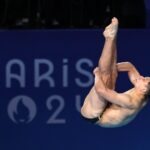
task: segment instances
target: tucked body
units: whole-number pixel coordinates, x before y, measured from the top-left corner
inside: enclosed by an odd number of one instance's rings
[[[117,63],[116,41],[117,37],[118,26],[118,22],[117,18],[113,18],[111,24],[105,28],[105,30],[103,33],[105,40],[104,47],[98,63],[98,67],[94,68],[95,83],[86,97],[81,110],[81,114],[85,117],[89,119],[98,118],[96,123],[103,127],[119,127],[127,124],[134,119],[141,109],[146,105],[150,91],[150,78],[141,76],[133,64],[129,62],[125,62]],[[116,80],[119,72],[127,72],[129,77],[130,82],[133,84],[133,88],[121,93],[116,92],[115,89]]]

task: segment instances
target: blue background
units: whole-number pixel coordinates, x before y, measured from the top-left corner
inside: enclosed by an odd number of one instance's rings
[[[92,84],[86,87],[81,87],[76,84],[75,79],[79,78],[81,82],[86,83],[89,79],[84,75],[78,72],[76,68],[76,64],[80,59],[85,58],[92,61],[92,65],[90,66],[85,63],[82,67],[90,72],[91,72],[97,64],[103,45],[104,41],[101,30],[76,30],[30,31],[1,31],[0,34],[0,150],[46,150],[50,149],[55,150],[77,150],[85,149],[87,150],[96,149],[135,150],[150,150],[150,105],[148,104],[131,123],[123,127],[111,129],[106,129],[92,124],[81,118],[77,105],[82,105],[85,97],[92,85]],[[149,63],[150,49],[150,44],[149,40],[150,30],[119,30],[118,39],[118,61],[131,61],[138,69],[140,73],[144,76],[150,75]],[[37,113],[34,119],[29,123],[21,123],[16,117],[17,123],[14,123],[10,118],[8,114],[8,106],[11,100],[18,95],[25,95],[31,97],[36,105]],[[54,71],[52,76],[55,81],[55,87],[50,87],[47,82],[42,82],[39,88],[34,86],[34,59],[48,59],[54,64]],[[21,88],[17,81],[13,80],[12,84],[10,88],[6,88],[6,67],[9,61],[14,59],[19,59],[24,63],[26,72],[26,87]],[[63,99],[65,105],[57,117],[58,118],[64,118],[67,122],[63,124],[47,124],[47,121],[58,108],[59,104],[57,101],[54,102],[51,111],[46,107],[47,98],[53,95],[60,95]],[[132,87],[128,80],[127,74],[120,72],[117,83],[117,91],[119,92],[124,91]],[[68,87],[62,87],[62,61],[65,57],[68,61]],[[25,118],[26,113],[27,109],[23,106],[18,104],[18,114],[22,113]],[[76,95],[80,96],[79,104],[76,103]],[[42,69],[43,73],[47,69],[43,65]],[[16,67],[13,72],[18,72]]]

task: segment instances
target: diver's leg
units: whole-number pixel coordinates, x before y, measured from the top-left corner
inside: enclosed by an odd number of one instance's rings
[[[105,42],[101,57],[100,56],[99,64],[99,68],[95,68],[94,72],[98,69],[99,73],[100,73],[105,84],[110,88],[114,88],[116,79],[116,75],[114,77],[114,74],[116,74],[116,36],[117,33],[118,23],[116,18],[114,18],[113,20],[112,18],[112,23],[108,26],[106,28],[104,32]],[[107,105],[107,101],[105,101],[103,97],[102,97],[96,92],[95,85],[96,85],[98,80],[97,76],[95,76],[95,83],[94,85],[86,97],[83,105],[81,109],[81,113],[84,117],[89,118],[93,118],[101,116]]]
[[[106,27],[104,33],[103,31],[104,38],[105,36],[105,41],[101,56],[100,57],[98,65],[99,66],[99,70],[101,74],[101,76],[106,86],[112,89],[116,88],[115,87],[115,84],[117,76],[117,69],[116,65],[117,57],[116,42],[118,27],[118,20],[115,18],[113,18],[111,24]]]

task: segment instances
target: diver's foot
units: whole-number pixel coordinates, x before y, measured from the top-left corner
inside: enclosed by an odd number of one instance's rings
[[[112,20],[110,24],[110,25],[107,26],[104,31],[103,34],[106,39],[115,39],[117,35],[118,27],[118,19],[114,17],[113,19],[112,17]]]

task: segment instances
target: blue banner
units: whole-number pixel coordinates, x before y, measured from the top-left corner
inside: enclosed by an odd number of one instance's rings
[[[97,66],[98,60],[102,51],[104,41],[101,30],[52,30],[34,31],[27,30],[23,31],[0,31],[0,150],[7,150],[79,150],[84,149],[88,150],[97,149],[134,150],[148,150],[150,147],[149,141],[150,137],[150,119],[149,115],[150,109],[149,103],[132,122],[124,127],[112,129],[105,129],[88,122],[81,117],[80,113],[80,109],[86,95],[89,91],[93,84],[93,76],[92,71]],[[149,30],[120,30],[119,32],[117,45],[118,53],[118,62],[125,61],[131,61],[143,76],[150,76],[149,62],[150,52],[149,36],[150,32]],[[126,73],[121,73],[118,78],[117,85],[117,91],[120,92],[127,90],[133,86],[131,84]]]

